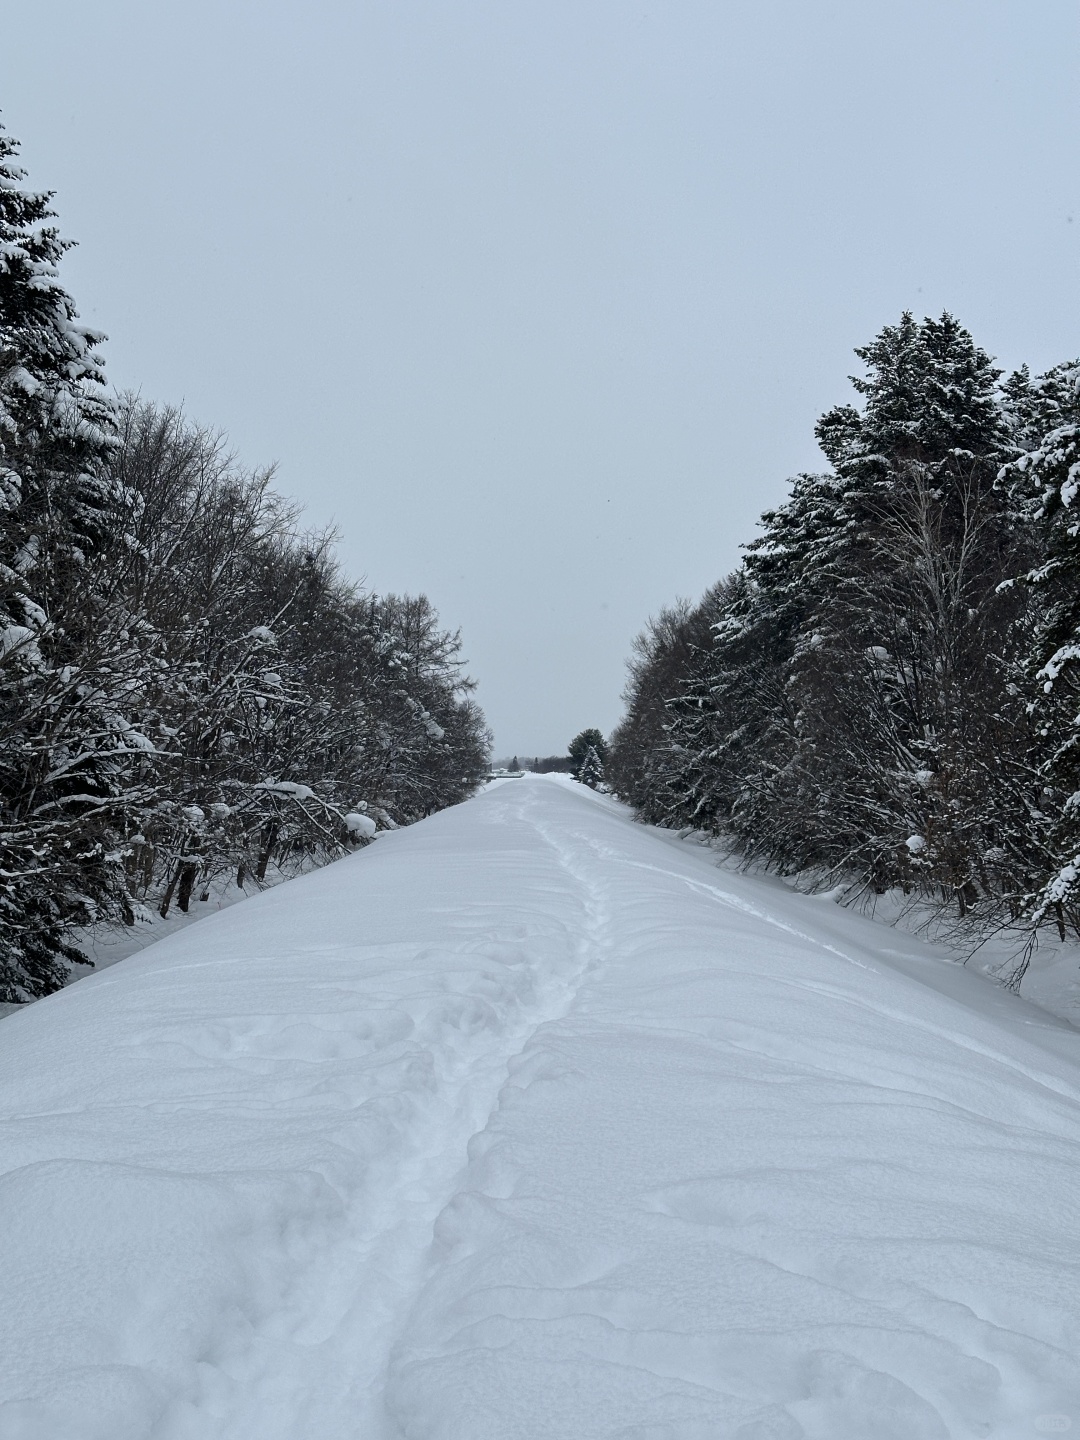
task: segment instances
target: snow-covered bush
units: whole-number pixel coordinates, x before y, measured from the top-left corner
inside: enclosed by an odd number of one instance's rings
[[[302,529],[296,508],[272,490],[272,471],[243,469],[216,435],[172,410],[106,396],[97,334],[81,326],[56,271],[67,245],[50,225],[50,196],[25,191],[14,142],[0,132],[0,1000],[23,1000],[54,990],[66,977],[73,929],[99,920],[132,919],[142,902],[185,908],[225,871],[242,884],[341,854],[383,828],[405,823],[466,797],[488,769],[489,735],[462,668],[459,636],[445,631],[426,597],[372,596],[339,574],[331,536]]]

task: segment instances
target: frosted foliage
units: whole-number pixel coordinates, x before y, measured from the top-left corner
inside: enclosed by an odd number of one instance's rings
[[[241,891],[344,855],[376,825],[391,829],[463,799],[477,787],[487,766],[488,736],[453,636],[424,598],[368,595],[339,574],[330,539],[303,530],[297,509],[270,488],[270,470],[247,471],[231,455],[222,437],[129,397],[118,406],[104,393],[98,333],[82,326],[58,275],[66,244],[51,225],[50,197],[25,190],[13,142],[0,132],[0,1000],[21,1003],[57,988],[80,955],[72,935],[97,922],[136,924],[140,913],[191,912],[227,874]],[[376,818],[355,825],[362,795]]]
[[[953,316],[919,320],[907,313],[856,352],[866,371],[853,380],[859,404],[840,404],[821,417],[815,432],[831,470],[794,476],[786,502],[765,515],[740,567],[693,605],[666,610],[639,638],[630,665],[626,714],[614,737],[606,780],[649,821],[721,835],[748,860],[864,902],[891,893],[965,927],[974,942],[1006,925],[1029,933],[1043,922],[1080,929],[1080,890],[1074,889],[1080,818],[1067,799],[1080,788],[1080,532],[1075,511],[1080,461],[1080,366],[1070,361],[1035,379],[1024,368],[1005,378]],[[1021,936],[1010,984],[1020,985],[1031,952]]]
[[[68,245],[51,225],[50,197],[24,189],[24,175],[14,162],[17,145],[0,130],[0,996],[11,999],[40,993],[58,983],[64,972],[66,931],[112,911],[123,805],[118,757],[152,750],[145,736],[130,727],[125,715],[133,679],[125,657],[113,648],[104,586],[94,587],[95,568],[105,542],[124,531],[122,492],[105,472],[113,443],[114,407],[104,392],[98,333],[78,324],[74,305],[61,283],[57,267]]]

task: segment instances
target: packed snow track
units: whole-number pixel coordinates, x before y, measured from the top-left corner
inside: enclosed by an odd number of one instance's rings
[[[0,1023],[0,1211],[6,1250],[0,1284],[0,1440],[851,1440],[1013,1440],[1080,1428],[1080,1033],[942,961],[916,941],[771,882],[720,870],[708,852],[632,823],[622,807],[557,778],[506,782],[334,865],[213,917]]]

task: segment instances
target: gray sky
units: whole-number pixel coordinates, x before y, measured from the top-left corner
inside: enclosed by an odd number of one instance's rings
[[[36,188],[55,188],[63,231],[80,242],[64,272],[84,318],[108,332],[111,379],[226,429],[245,462],[280,461],[278,488],[304,501],[313,522],[337,521],[346,567],[378,589],[428,592],[448,624],[458,626],[501,754],[559,751],[580,727],[616,723],[625,654],[646,617],[679,593],[694,596],[733,565],[761,510],[782,498],[786,476],[821,464],[811,431],[819,412],[848,397],[851,350],[901,313],[953,311],[1003,364],[1043,367],[1080,352],[1080,10],[1072,0],[764,0],[617,4],[612,0],[379,0],[54,0],[48,5],[2,2],[0,102]]]

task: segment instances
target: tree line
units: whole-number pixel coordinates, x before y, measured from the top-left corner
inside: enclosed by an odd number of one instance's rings
[[[496,767],[514,773],[555,774],[567,774],[594,789],[600,788],[604,782],[604,764],[607,754],[607,743],[602,732],[594,727],[589,727],[575,735],[569,744],[567,754],[520,759],[517,755],[495,762]]]
[[[652,619],[633,645],[622,721],[612,737],[606,778],[646,821],[727,836],[747,860],[859,894],[898,890],[948,907],[966,924],[1080,931],[1080,363],[1070,360],[1034,378],[1025,367],[1007,377],[950,314],[919,322],[908,313],[857,352],[865,373],[853,380],[861,404],[834,407],[817,422],[816,437],[830,467],[794,478],[787,501],[765,515],[738,568],[693,604],[679,601]]]
[[[340,573],[332,535],[304,530],[298,509],[274,490],[271,471],[245,469],[218,436],[174,410],[107,392],[99,334],[82,325],[57,273],[67,243],[52,223],[51,195],[26,190],[14,139],[0,131],[0,998],[20,1002],[55,990],[82,956],[73,937],[78,928],[109,919],[133,924],[148,905],[166,914],[228,875],[242,886],[334,857],[374,835],[464,799],[482,782],[488,766],[491,739],[462,665],[459,635],[446,631],[426,597],[370,594]]]

